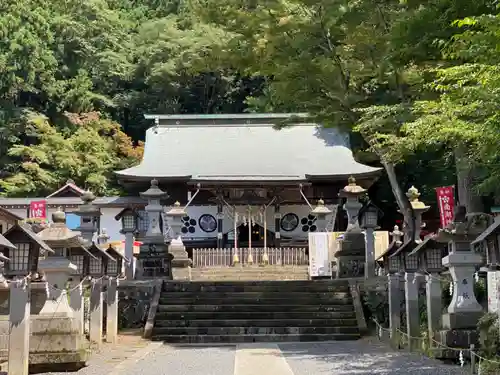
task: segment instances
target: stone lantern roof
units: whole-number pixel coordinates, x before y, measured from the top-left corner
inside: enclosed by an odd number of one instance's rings
[[[311,212],[312,215],[321,216],[325,216],[331,214],[332,212],[329,208],[325,206],[323,199],[319,199],[317,203],[317,205]]]
[[[176,201],[173,206],[166,214],[167,216],[172,217],[181,217],[186,216],[186,213],[183,207],[181,207],[180,202]]]
[[[356,179],[352,176],[350,176],[348,180],[348,185],[347,185],[340,191],[339,196],[342,197],[358,197],[366,193],[367,190],[358,185],[357,186]]]
[[[158,186],[158,180],[154,179],[152,180],[151,181],[151,185],[149,189],[144,192],[141,192],[140,195],[142,198],[149,199],[156,199],[167,198],[168,194],[160,189]]]
[[[52,222],[49,226],[37,234],[45,243],[51,247],[56,248],[67,247],[65,248],[78,247],[83,247],[83,242],[80,232],[74,231],[68,228],[66,224],[66,215],[60,208],[52,214]]]
[[[0,248],[16,249],[16,247],[8,240],[1,234],[0,235]]]
[[[406,195],[408,198],[413,209],[414,210],[427,211],[430,207],[431,206],[426,206],[424,203],[419,200],[420,195],[421,195],[418,189],[413,186],[411,186],[407,192]]]
[[[83,204],[79,206],[77,210],[73,211],[74,214],[80,216],[93,216],[91,217],[101,216],[102,212],[101,214],[99,207],[93,204],[93,202],[96,198],[92,192],[87,190],[84,194],[80,197],[83,202]]]

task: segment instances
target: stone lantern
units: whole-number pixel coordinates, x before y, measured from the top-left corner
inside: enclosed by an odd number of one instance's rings
[[[421,241],[409,255],[418,257],[419,270],[428,273],[439,274],[443,269],[442,261],[443,255],[445,248],[444,244],[435,241],[435,235],[431,234],[426,237],[423,241]]]
[[[415,219],[415,229],[414,238],[415,242],[419,243],[421,241],[420,236],[423,225],[422,218],[422,214],[426,212],[430,209],[430,206],[425,205],[423,202],[419,201],[420,193],[416,187],[412,186],[406,194],[409,200],[411,206],[414,213]]]
[[[435,333],[441,328],[442,300],[442,296],[441,283],[439,275],[443,269],[442,260],[444,254],[446,250],[444,244],[435,241],[436,235],[432,234],[426,237],[413,251],[410,255],[415,255],[419,257],[420,269],[426,273],[426,290],[428,325],[429,337],[433,338]],[[431,343],[432,347],[435,344]]]
[[[337,277],[356,277],[363,273],[363,269],[365,261],[365,236],[359,224],[358,219],[359,212],[363,205],[359,201],[360,197],[366,194],[366,189],[356,184],[355,178],[351,176],[348,181],[348,185],[343,188],[339,193],[339,197],[347,199],[343,207],[347,213],[348,219],[348,225],[342,239],[339,243],[339,249],[334,255],[337,259]]]
[[[3,247],[3,255],[12,260],[6,266],[4,270],[6,278],[23,277],[31,274],[33,280],[36,279],[36,274],[38,270],[38,265],[39,259],[44,257],[48,254],[54,251],[32,231],[29,225],[18,223],[11,227],[8,231],[4,233],[4,238],[15,247]]]
[[[474,293],[474,281],[473,277],[477,266],[481,264],[483,259],[481,255],[473,252],[471,243],[483,230],[479,227],[475,217],[466,217],[464,221],[456,221],[456,219],[446,228],[440,229],[434,240],[448,245],[449,254],[441,260],[444,267],[448,267],[453,280],[453,293],[452,300],[448,308],[448,313],[443,316],[443,325],[445,329],[466,329],[475,327],[483,312],[480,304],[478,303]]]
[[[78,210],[73,211],[73,213],[81,218],[80,226],[76,229],[81,232],[82,237],[88,244],[92,243],[94,234],[97,230],[97,224],[98,220],[101,215],[100,209],[92,203],[96,199],[93,193],[87,190],[81,197],[83,204],[79,205]]]
[[[117,278],[121,276],[123,272],[123,268],[124,260],[125,260],[123,255],[112,246],[111,245],[107,248],[106,252],[114,259],[114,262],[110,262],[107,268],[107,275],[112,276]]]
[[[315,208],[311,210],[310,214],[316,217],[318,221],[318,228],[321,232],[323,227],[326,231],[326,225],[325,221],[327,216],[332,214],[332,212],[329,208],[325,206],[323,199],[319,199]]]
[[[495,271],[500,268],[500,217],[497,216],[494,222],[473,241],[471,245],[477,249],[481,247],[484,249],[485,256],[486,260],[486,265],[489,270]]]
[[[385,270],[386,270],[386,274],[394,274],[399,273],[401,269],[400,263],[398,257],[391,257],[391,255],[395,253],[403,243],[402,240],[404,233],[399,230],[399,226],[395,225],[393,230],[390,234],[392,237],[392,241],[387,249],[384,253],[380,255],[377,261],[381,261]]]
[[[186,216],[186,212],[181,206],[178,200],[171,209],[166,214],[169,221],[169,225],[173,233],[171,242],[169,248],[169,253],[173,256],[171,266],[172,264],[172,273],[174,279],[187,279],[189,276],[187,271],[191,265],[191,261],[188,257],[184,244],[183,244],[181,235],[182,217]]]
[[[157,180],[153,178],[150,188],[146,191],[140,194],[142,198],[147,199],[148,203],[145,209],[148,216],[148,229],[142,240],[139,257],[143,274],[142,275],[143,278],[169,277],[170,269],[170,265],[167,260],[168,258],[168,251],[164,235],[162,232],[161,218],[163,211],[161,200],[167,198],[168,194],[160,189]],[[130,253],[125,252],[125,257],[131,261],[129,266],[132,266],[134,257],[133,254],[133,245]]]
[[[52,222],[49,227],[38,233],[39,238],[53,249],[55,253],[39,260],[38,267],[43,274],[47,282],[47,300],[36,319],[42,321],[37,324],[33,320],[32,329],[32,337],[46,334],[46,325],[49,321],[55,327],[61,327],[47,338],[52,344],[50,354],[53,358],[48,362],[66,363],[74,365],[85,363],[88,353],[84,350],[82,336],[79,328],[82,324],[68,302],[66,286],[71,275],[77,270],[77,266],[70,261],[68,249],[82,247],[80,232],[70,230],[66,225],[65,213],[59,210],[52,214]],[[43,332],[36,332],[38,326]]]

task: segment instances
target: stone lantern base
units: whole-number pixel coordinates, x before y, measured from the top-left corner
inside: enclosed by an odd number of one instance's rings
[[[77,322],[75,317],[61,316],[55,317],[40,315],[31,316],[30,349],[29,364],[30,372],[43,372],[76,371],[85,366],[90,354],[90,348],[86,345],[87,341],[76,326]]]
[[[32,309],[29,346],[30,350],[29,365],[32,372],[54,372],[63,370],[77,369],[84,367],[90,353],[87,341],[79,329],[79,322],[68,303],[68,296],[66,290],[60,290],[65,287],[70,274],[76,270],[76,266],[71,263],[68,259],[60,257],[49,257],[39,261],[39,268],[45,275],[47,282],[39,283],[38,288],[42,288],[45,292],[47,297],[40,310],[34,313]],[[49,285],[58,286],[50,289]]]

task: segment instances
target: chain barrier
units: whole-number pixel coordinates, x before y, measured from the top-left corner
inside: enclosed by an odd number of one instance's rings
[[[481,375],[483,364],[494,364],[500,366],[500,361],[488,359],[480,355],[475,351],[475,347],[473,344],[468,348],[460,348],[448,346],[430,337],[414,337],[405,332],[400,329],[394,329],[401,337],[405,337],[408,341],[413,340],[428,340],[437,346],[434,350],[438,349],[452,351],[458,353],[458,359],[461,367],[466,366],[466,361],[464,353],[468,353],[470,357],[470,375]],[[380,341],[382,341],[384,331],[391,334],[391,329],[383,327],[374,317],[373,320],[377,328],[377,335]],[[399,342],[397,347],[401,349]]]

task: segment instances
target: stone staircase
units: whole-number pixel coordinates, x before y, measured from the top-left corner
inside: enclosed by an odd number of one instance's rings
[[[278,266],[270,265],[264,266],[255,265],[251,266],[223,267],[195,268],[191,268],[191,281],[252,281],[257,280],[262,281],[285,280],[309,280],[308,266]]]
[[[183,282],[169,281],[164,283],[155,319],[152,335],[153,340],[171,343],[229,343],[352,340],[360,337],[357,318],[348,282],[339,280],[311,281],[296,281],[255,281]]]

